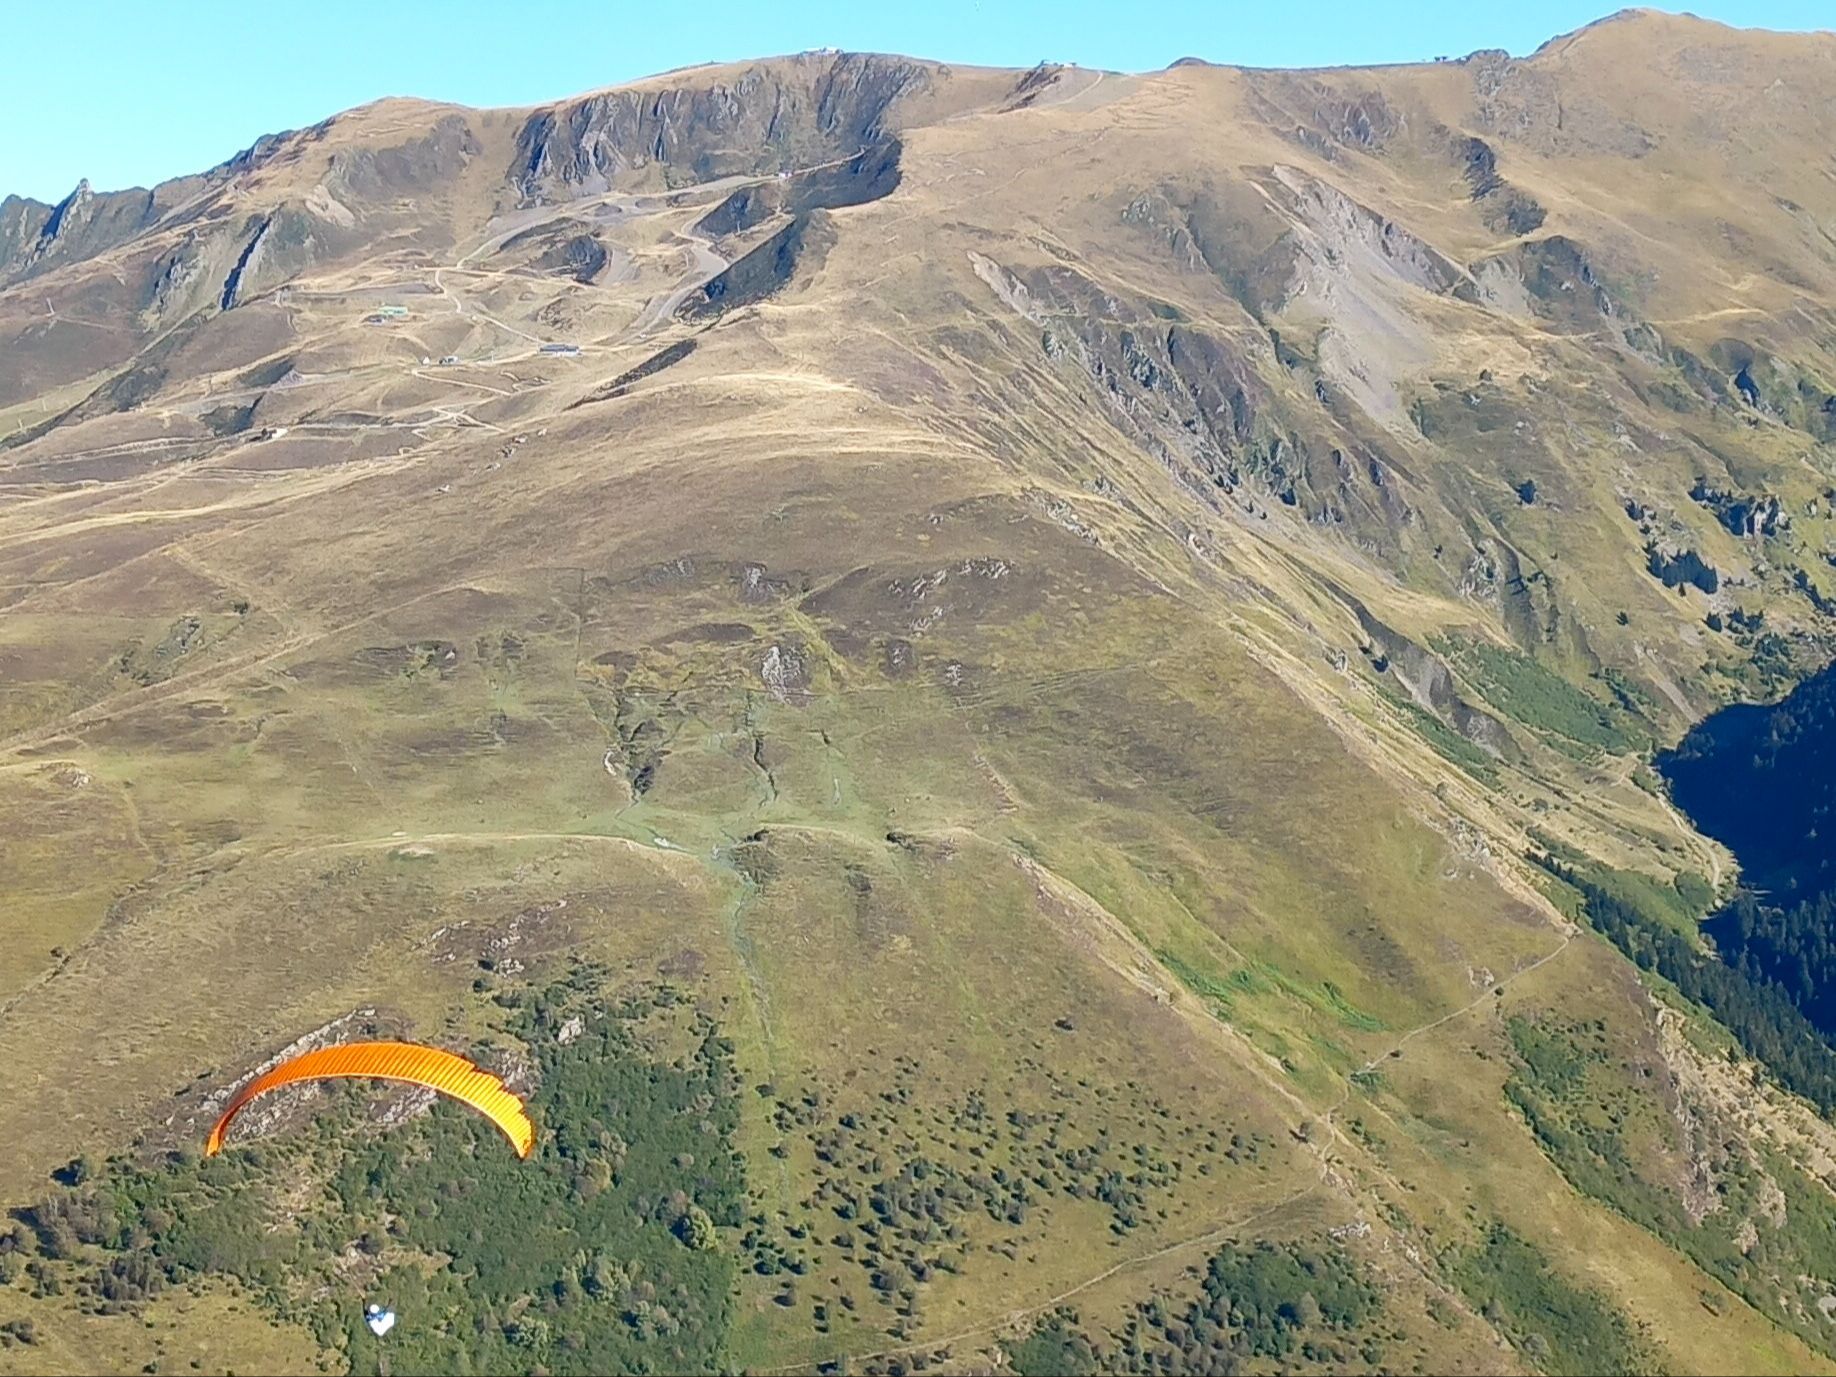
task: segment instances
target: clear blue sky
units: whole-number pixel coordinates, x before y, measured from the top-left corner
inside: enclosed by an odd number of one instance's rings
[[[961,63],[1027,66],[1044,59],[1122,70],[1150,70],[1187,55],[1251,66],[1308,66],[1408,61],[1498,47],[1520,54],[1617,8],[1613,0],[1161,0],[1147,5],[1101,0],[750,0],[575,0],[571,3],[461,0],[233,0],[34,0],[5,6],[4,108],[0,116],[0,190],[56,200],[86,175],[99,190],[142,184],[212,166],[268,132],[307,125],[343,109],[386,95],[412,95],[476,105],[531,104],[681,66],[826,47],[905,53]],[[1735,24],[1781,29],[1836,27],[1836,0],[1694,0],[1693,12]]]

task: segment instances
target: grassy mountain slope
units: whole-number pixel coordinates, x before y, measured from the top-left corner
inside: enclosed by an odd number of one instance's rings
[[[1810,1370],[1829,1366],[1831,1130],[1672,989],[1592,934],[1528,848],[1565,847],[1664,896],[1653,920],[1684,926],[1729,867],[1656,788],[1645,759],[1711,707],[1822,659],[1830,610],[1836,200],[1825,175],[1836,42],[1632,13],[1553,42],[1535,56],[1333,72],[989,72],[828,53],[686,72],[528,112],[384,102],[257,146],[133,233],[10,249],[0,301],[0,802],[10,964],[0,975],[0,1196],[32,1212],[0,1272],[0,1370],[174,1361],[373,1364],[347,1322],[385,1267],[489,1278],[488,1317],[441,1280],[401,1301],[411,1331],[471,1322],[567,1371],[596,1267],[660,1371],[691,1338],[748,1370],[1004,1362],[1065,1350],[1171,1370],[1205,1351],[1335,1370]],[[547,1114],[540,1180],[590,1200],[602,1166],[632,1220],[719,1202],[692,1150],[618,1155],[597,1105],[626,1099],[535,1010],[568,977],[572,999],[681,1001],[693,1014],[632,1032],[632,1054],[691,1075],[689,1026],[729,1040],[693,1129],[743,1157],[744,1207],[714,1219],[732,1301],[657,1320],[636,1251],[548,1234],[507,1259],[454,1225],[468,1192],[523,1191],[450,1116],[389,1097],[336,1099],[334,1130],[283,1104],[251,1165],[214,1174],[187,1158],[223,1090],[286,1045],[360,1024],[492,1053]],[[291,1251],[255,1258],[181,1245],[190,1216],[266,1220]],[[386,1172],[369,1194],[335,1187],[399,1142],[451,1189]],[[116,1228],[47,1225],[113,1191]],[[48,1177],[77,1154],[120,1159],[71,1188]],[[160,1281],[150,1298],[101,1292],[107,1270]]]

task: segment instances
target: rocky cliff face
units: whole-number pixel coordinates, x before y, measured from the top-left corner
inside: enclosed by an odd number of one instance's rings
[[[726,80],[599,93],[532,114],[518,136],[512,179],[527,200],[557,200],[605,191],[646,176],[670,185],[849,158],[898,128],[900,106],[933,88],[940,76],[935,65],[877,55],[833,54],[753,66]]]
[[[157,221],[163,208],[156,192],[140,189],[96,194],[85,179],[63,200],[53,205],[11,196],[0,202],[0,282],[21,280],[94,255],[128,241]]]

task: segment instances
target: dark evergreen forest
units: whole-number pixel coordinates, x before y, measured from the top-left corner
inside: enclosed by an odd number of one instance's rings
[[[1836,1034],[1836,837],[1829,818],[1836,801],[1836,665],[1811,678],[1776,705],[1731,707],[1706,719],[1658,762],[1679,804],[1703,830],[1728,844],[1740,861],[1742,886],[1732,901],[1705,925],[1727,963],[1756,985],[1771,985],[1787,997],[1827,1038]]]

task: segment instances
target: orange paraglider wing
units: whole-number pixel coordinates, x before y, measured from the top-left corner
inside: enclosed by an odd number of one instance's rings
[[[506,1088],[500,1079],[450,1051],[407,1043],[383,1041],[346,1044],[304,1053],[273,1068],[248,1083],[232,1097],[209,1135],[205,1150],[207,1157],[220,1153],[229,1122],[252,1100],[272,1089],[303,1081],[333,1078],[374,1078],[417,1084],[460,1101],[482,1112],[508,1137],[521,1158],[530,1155],[536,1133],[520,1098]]]

